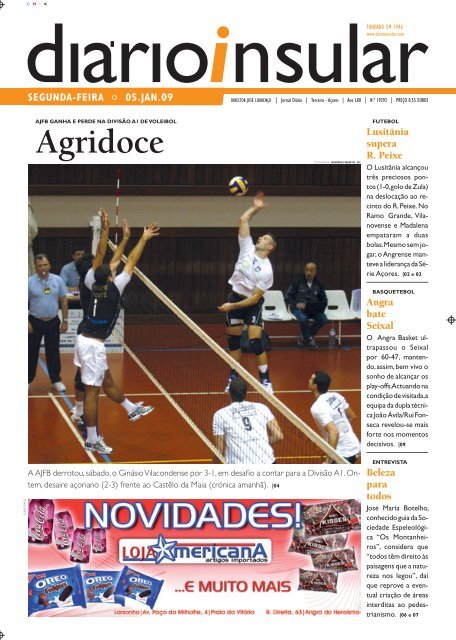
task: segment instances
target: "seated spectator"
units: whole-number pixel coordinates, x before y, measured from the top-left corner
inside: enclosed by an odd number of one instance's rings
[[[306,346],[311,349],[316,349],[315,335],[327,321],[324,311],[327,305],[327,298],[324,287],[320,281],[316,276],[317,270],[316,263],[310,262],[305,265],[304,274],[295,278],[286,292],[285,299],[290,311],[300,323],[301,327],[301,335],[298,341],[298,345],[303,347]],[[308,320],[314,320],[311,325]]]
[[[64,265],[61,270],[60,275],[66,286],[70,289],[78,289],[79,283],[79,276],[78,272],[76,268],[76,262],[85,255],[85,250],[80,248],[74,248],[72,255],[72,261]]]

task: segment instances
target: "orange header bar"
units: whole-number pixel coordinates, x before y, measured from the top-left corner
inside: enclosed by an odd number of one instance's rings
[[[456,88],[408,88],[398,87],[336,88],[332,87],[320,88],[239,88],[130,88],[85,88],[49,87],[45,88],[0,88],[0,105],[33,105],[106,106],[157,106],[180,105],[222,105],[225,95],[316,95],[370,95],[374,94],[391,95],[433,95],[456,94]]]

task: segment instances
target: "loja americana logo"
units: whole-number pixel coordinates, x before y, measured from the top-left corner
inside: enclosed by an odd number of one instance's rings
[[[270,563],[272,556],[272,544],[270,539],[184,539],[168,540],[160,533],[157,539],[137,538],[119,540],[119,562],[123,563],[180,564],[245,564]]]

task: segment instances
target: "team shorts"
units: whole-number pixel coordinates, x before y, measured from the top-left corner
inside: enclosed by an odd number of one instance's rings
[[[101,387],[103,382],[105,372],[108,368],[105,345],[98,340],[79,334],[76,340],[74,356],[74,364],[81,369],[81,379],[84,385]]]
[[[262,326],[262,307],[264,300],[263,296],[256,304],[251,306],[240,309],[236,309],[226,314],[226,326],[231,327],[243,324],[254,326]],[[244,298],[233,291],[228,295],[228,302],[232,303],[236,303],[244,299]]]

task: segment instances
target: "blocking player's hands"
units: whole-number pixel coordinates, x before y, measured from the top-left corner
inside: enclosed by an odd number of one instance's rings
[[[123,240],[128,241],[129,237],[130,239],[131,232],[126,219],[125,220],[124,218],[122,227],[123,235]]]
[[[109,264],[113,277],[115,277],[117,269],[122,259],[123,253],[126,246],[129,240],[130,236],[130,229],[126,220],[124,218],[122,228],[123,232],[123,236],[116,249]]]
[[[99,213],[101,220],[101,225],[103,230],[109,230],[110,223],[109,222],[109,218],[107,212],[102,208],[99,209]]]
[[[153,221],[153,223],[149,225],[150,226],[144,228],[143,237],[144,240],[147,241],[159,235],[160,229],[157,223]]]
[[[139,260],[145,247],[147,242],[151,239],[159,235],[160,228],[156,222],[152,222],[149,226],[145,227],[142,235],[138,242],[134,248],[130,253],[128,257],[124,268],[124,272],[130,275],[132,275],[134,268]]]
[[[104,257],[106,253],[110,226],[109,219],[107,212],[100,206],[99,213],[101,221],[101,232],[94,259],[92,265],[92,269],[94,270],[103,263]]]

